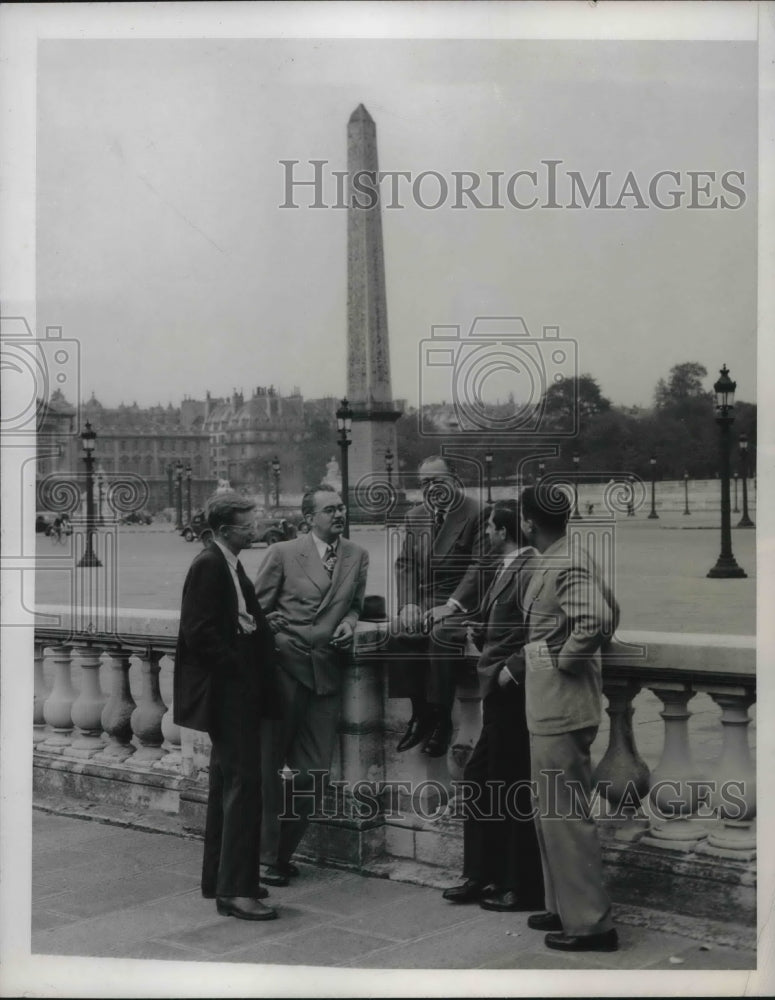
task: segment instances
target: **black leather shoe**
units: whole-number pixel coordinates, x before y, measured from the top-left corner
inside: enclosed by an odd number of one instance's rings
[[[423,746],[422,751],[425,755],[432,757],[440,757],[447,753],[452,734],[452,724],[450,719],[444,719],[436,722],[433,730]]]
[[[546,935],[545,940],[546,946],[553,949],[572,952],[593,951],[612,952],[618,950],[618,936],[615,928],[598,934],[574,936],[561,933],[550,933]]]
[[[530,915],[527,921],[528,927],[535,930],[546,931],[562,931],[562,923],[558,914],[548,911],[544,911]]]
[[[482,896],[486,888],[485,884],[473,879],[467,879],[465,882],[457,886],[449,888],[443,891],[442,896],[445,900],[455,903],[462,904],[478,901]]]
[[[262,899],[266,898],[269,894],[267,889],[261,886],[257,891],[255,898]],[[214,899],[218,896],[215,892],[205,891],[203,888],[202,893],[202,897],[205,899]]]
[[[513,890],[496,890],[491,893],[487,893],[481,899],[479,904],[481,908],[492,911],[503,912],[513,912],[531,910],[535,909],[535,900],[526,899]]]
[[[275,919],[278,915],[276,910],[260,902],[256,897],[217,897],[216,901],[217,911],[220,915],[233,916],[239,919],[257,921]]]
[[[408,723],[407,728],[403,736],[398,743],[396,748],[398,752],[403,752],[412,748],[418,745],[429,736],[433,728],[433,720],[427,715],[413,715]]]
[[[278,887],[285,887],[289,885],[291,872],[285,866],[275,865],[269,865],[261,875],[261,881],[268,885]]]

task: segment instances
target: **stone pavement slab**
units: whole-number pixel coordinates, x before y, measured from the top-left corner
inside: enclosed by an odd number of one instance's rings
[[[270,888],[270,902],[279,908],[279,920],[258,924],[218,916],[213,901],[202,899],[199,889],[200,841],[35,811],[33,830],[32,954],[373,969],[512,969],[723,970],[756,968],[756,953],[735,943],[735,928],[729,928],[730,942],[718,944],[703,935],[708,927],[683,916],[678,922],[665,913],[664,929],[654,929],[654,912],[617,907],[617,920],[622,946],[617,954],[563,954],[545,950],[541,934],[527,929],[526,914],[485,913],[477,906],[456,906],[441,900],[438,889],[301,865],[301,875],[287,888]]]

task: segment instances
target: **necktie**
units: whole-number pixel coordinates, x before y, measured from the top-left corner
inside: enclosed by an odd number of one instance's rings
[[[253,590],[244,568],[239,560],[237,560],[237,574],[241,589],[247,606],[252,601]]]
[[[336,553],[331,545],[329,545],[326,550],[323,560],[323,565],[330,577],[332,577],[337,558]]]
[[[435,508],[433,521],[434,533],[434,537],[439,533],[444,523],[446,512],[440,508]]]
[[[238,622],[239,626],[244,633],[251,634],[256,630],[256,621],[254,615],[250,612],[250,608],[255,598],[255,592],[240,561],[237,560],[236,568],[238,581],[240,586],[245,603],[245,611],[238,610]]]

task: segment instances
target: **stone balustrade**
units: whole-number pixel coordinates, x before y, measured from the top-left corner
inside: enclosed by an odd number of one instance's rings
[[[710,916],[722,898],[742,920],[755,920],[755,769],[749,746],[750,708],[756,699],[755,638],[743,636],[620,632],[604,658],[604,688],[610,725],[595,771],[596,801],[608,875],[616,896],[671,909],[662,897],[668,892],[676,908],[696,913],[701,885]],[[60,793],[134,809],[141,815],[155,811],[177,814],[188,828],[203,829],[208,743],[206,735],[178,728],[172,721],[171,678],[178,615],[168,612],[93,613],[88,623],[73,620],[66,608],[45,607],[37,610],[50,623],[35,630],[33,733],[35,789],[44,794]],[[455,712],[456,732],[447,759],[428,759],[416,750],[398,755],[394,748],[406,721],[407,703],[386,698],[385,626],[361,622],[357,630],[356,654],[345,679],[340,735],[322,815],[304,841],[308,857],[383,873],[409,861],[461,871],[462,831],[455,786],[480,730],[480,704],[475,689],[460,687]],[[691,737],[692,700],[698,695],[708,696],[718,707],[719,753],[711,760],[697,760]],[[638,708],[648,694],[662,709],[647,725],[658,730],[661,757],[651,770],[639,751],[635,731],[647,731]]]

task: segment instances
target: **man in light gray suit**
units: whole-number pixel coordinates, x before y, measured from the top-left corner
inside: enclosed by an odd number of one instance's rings
[[[297,870],[290,860],[304,833],[316,802],[310,793],[315,787],[314,771],[327,770],[331,764],[340,714],[343,673],[351,655],[355,627],[362,609],[368,568],[368,553],[342,536],[347,508],[332,487],[320,486],[304,495],[301,511],[310,527],[310,533],[271,546],[255,580],[256,594],[273,630],[279,655],[279,687],[285,718],[267,723],[262,737],[264,810],[261,839],[262,861],[267,867],[261,880],[270,885],[285,886]],[[298,773],[289,784],[291,795],[285,803],[281,773],[285,764]]]
[[[619,620],[619,606],[592,557],[565,536],[570,507],[566,494],[559,487],[527,487],[520,496],[523,535],[542,555],[524,596],[528,641],[524,648],[527,723],[530,734],[531,773],[537,800],[537,829],[544,877],[546,911],[527,918],[529,927],[547,931],[546,946],[563,951],[615,951],[619,943],[611,918],[611,904],[603,884],[601,852],[595,824],[587,806],[592,796],[591,746],[600,724],[602,701],[601,649],[612,637]]]

